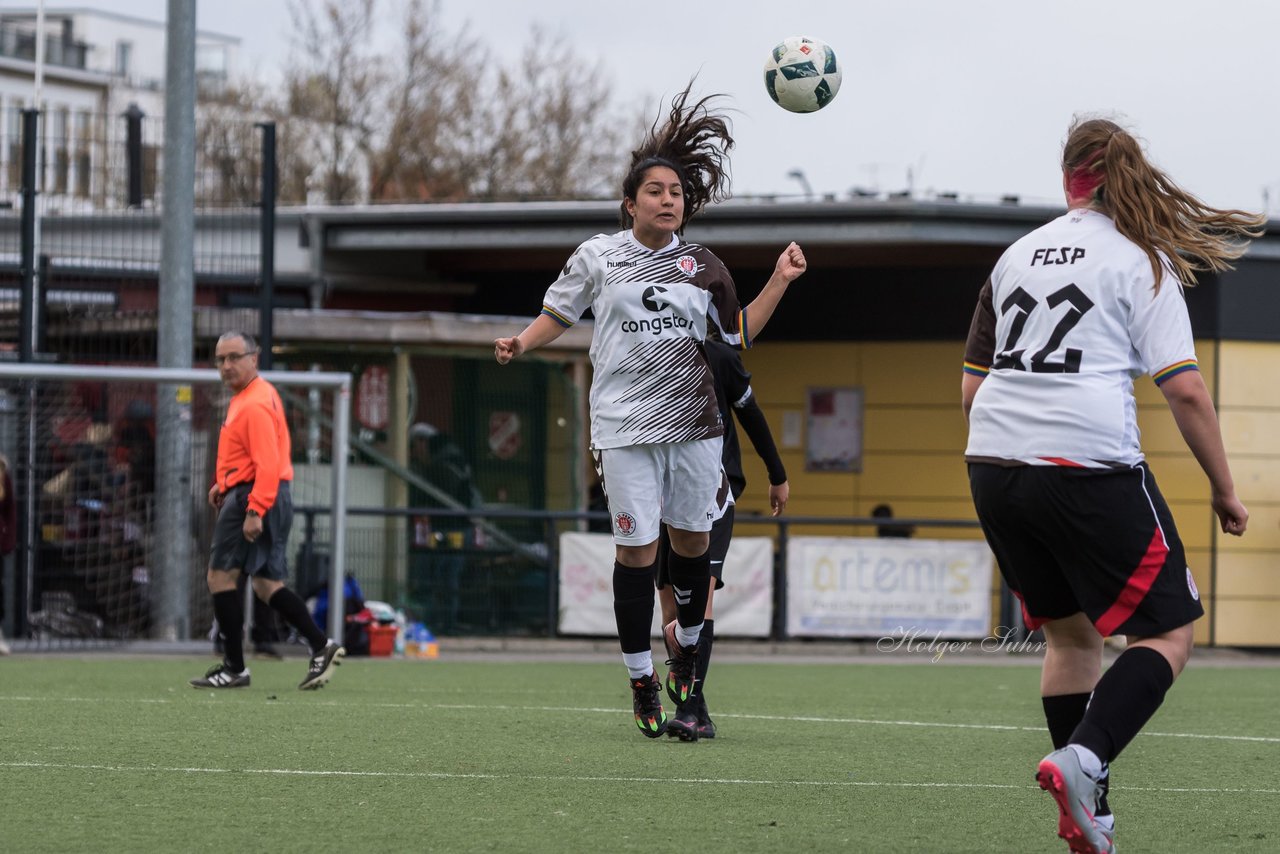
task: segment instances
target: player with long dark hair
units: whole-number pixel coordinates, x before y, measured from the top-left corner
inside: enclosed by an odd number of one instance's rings
[[[660,524],[670,533],[669,576],[678,601],[678,619],[663,632],[671,666],[665,687],[675,703],[686,701],[692,693],[710,576],[708,550],[716,493],[720,483],[722,422],[703,345],[710,322],[727,344],[746,349],[764,327],[790,283],[806,270],[805,256],[795,242],[786,246],[758,297],[743,309],[728,269],[708,248],[681,239],[686,224],[708,203],[727,197],[729,182],[727,155],[733,144],[727,119],[710,108],[717,95],[691,101],[691,84],[673,99],[667,116],[656,121],[632,156],[622,184],[621,232],[595,236],[579,246],[545,296],[541,313],[519,335],[495,339],[495,356],[500,365],[551,342],[590,308],[596,320],[590,352],[594,373],[590,396],[591,444],[610,510],[616,549],[613,579],[615,613],[624,663],[630,676],[636,724],[646,736],[658,738],[667,728],[649,642]]]

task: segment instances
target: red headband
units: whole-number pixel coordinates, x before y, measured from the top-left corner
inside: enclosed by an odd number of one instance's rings
[[[1070,198],[1091,198],[1105,180],[1105,171],[1100,168],[1105,149],[1100,149],[1082,165],[1068,171],[1067,191]]]

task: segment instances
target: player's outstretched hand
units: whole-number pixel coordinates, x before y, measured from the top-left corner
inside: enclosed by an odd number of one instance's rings
[[[1246,531],[1249,514],[1247,509],[1234,494],[1227,496],[1215,496],[1212,501],[1213,508],[1220,521],[1221,529],[1224,533],[1240,537]]]
[[[775,272],[782,277],[784,281],[789,282],[793,281],[805,272],[807,268],[807,262],[802,250],[797,243],[791,242],[781,254],[775,266]]]
[[[498,364],[503,365],[507,364],[514,358],[520,355],[524,350],[523,344],[518,336],[507,337],[495,339],[495,357]]]

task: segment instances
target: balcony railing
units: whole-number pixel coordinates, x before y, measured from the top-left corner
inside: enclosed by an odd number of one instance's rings
[[[33,29],[10,23],[0,23],[0,56],[29,61],[34,61],[36,57],[37,35]],[[85,70],[89,46],[83,42],[68,40],[60,36],[45,35],[45,62],[50,65]]]

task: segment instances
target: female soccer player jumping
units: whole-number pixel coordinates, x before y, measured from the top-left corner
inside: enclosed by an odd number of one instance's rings
[[[591,308],[595,319],[590,355],[595,372],[590,393],[591,444],[608,502],[616,548],[613,578],[614,607],[623,659],[630,677],[636,726],[649,738],[661,736],[668,726],[649,649],[660,524],[670,530],[669,579],[678,600],[678,619],[663,632],[671,667],[665,687],[675,703],[691,697],[710,578],[708,547],[720,477],[722,422],[703,345],[709,321],[726,343],[745,349],[766,325],[790,283],[806,270],[806,260],[797,243],[785,247],[759,296],[743,309],[727,267],[705,247],[681,239],[686,224],[709,202],[727,196],[727,154],[733,143],[726,120],[708,108],[715,95],[689,104],[690,86],[674,98],[665,123],[655,122],[633,155],[622,185],[622,232],[595,236],[578,247],[546,294],[541,313],[517,336],[495,339],[495,356],[500,365],[554,340]]]

